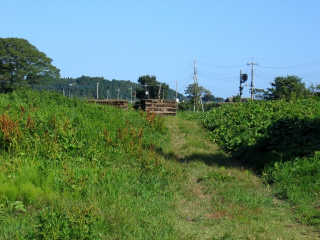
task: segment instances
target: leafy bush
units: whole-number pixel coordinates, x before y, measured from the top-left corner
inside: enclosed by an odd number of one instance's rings
[[[266,181],[273,184],[276,194],[283,199],[287,199],[294,205],[300,221],[310,224],[319,224],[320,214],[318,201],[320,192],[320,164],[319,153],[316,152],[320,150],[320,101],[316,99],[306,99],[293,102],[275,101],[263,102],[265,101],[228,104],[204,114],[202,121],[203,125],[211,131],[211,138],[225,150],[241,161],[248,163],[257,168],[265,168],[263,175]]]
[[[267,149],[271,151],[282,151],[281,149],[294,152],[297,146],[305,147],[303,144],[307,142],[307,138],[313,138],[312,144],[315,148],[319,143],[315,133],[320,131],[319,126],[313,122],[315,118],[320,117],[320,101],[313,99],[306,99],[295,102],[273,101],[262,101],[242,103],[227,104],[203,114],[202,124],[211,131],[212,140],[217,143],[226,151],[238,156],[242,156],[249,149],[259,146],[262,150]],[[313,131],[315,135],[304,137],[304,140],[298,138]],[[290,149],[288,149],[288,141],[290,141]],[[282,140],[287,139],[287,141]]]

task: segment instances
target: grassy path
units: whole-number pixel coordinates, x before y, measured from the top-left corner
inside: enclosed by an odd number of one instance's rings
[[[199,126],[198,122],[184,120],[178,117],[174,118],[166,118],[171,137],[170,145],[163,154],[169,159],[177,162],[177,167],[182,168],[182,179],[176,195],[175,227],[181,234],[182,239],[201,239],[222,240],[245,239],[251,240],[266,239],[284,240],[303,239],[319,239],[319,233],[314,228],[302,225],[295,221],[293,210],[284,202],[280,201],[273,197],[270,188],[262,183],[260,178],[252,172],[229,159],[227,155],[220,151],[218,147],[207,140],[207,132]]]

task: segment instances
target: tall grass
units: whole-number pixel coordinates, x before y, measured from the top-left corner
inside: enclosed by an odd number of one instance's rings
[[[154,116],[133,111],[125,111],[107,106],[91,105],[76,99],[71,100],[53,93],[30,91],[20,91],[0,96],[0,239],[175,239],[175,233],[170,222],[170,213],[172,194],[167,186],[176,175],[156,153],[155,149],[160,149],[167,140],[166,130],[161,119]]]

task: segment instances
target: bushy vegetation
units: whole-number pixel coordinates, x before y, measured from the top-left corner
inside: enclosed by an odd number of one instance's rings
[[[212,139],[222,147],[226,151],[238,155],[242,154],[249,149],[258,145],[263,149],[274,150],[278,152],[291,153],[290,157],[295,154],[299,155],[298,151],[304,151],[301,149],[297,149],[298,146],[305,147],[306,144],[316,147],[318,142],[317,131],[319,131],[318,125],[315,121],[320,117],[320,102],[316,99],[303,99],[295,102],[275,101],[263,101],[240,103],[226,104],[219,108],[215,108],[203,115],[203,124],[207,129],[211,130]]]
[[[203,115],[202,124],[211,131],[211,137],[213,141],[217,143],[226,151],[230,153],[237,159],[258,169],[265,168],[264,177],[268,183],[274,183],[277,194],[283,198],[287,199],[292,203],[298,207],[299,219],[304,222],[311,223],[319,223],[320,212],[317,210],[318,202],[318,197],[320,192],[319,185],[319,157],[316,152],[320,150],[320,100],[309,98],[290,102],[282,101],[262,101],[243,103],[226,104],[219,108],[212,109],[211,111]]]
[[[293,208],[299,217],[299,221],[306,224],[320,224],[319,198],[320,190],[320,152],[316,152],[314,156],[308,157],[297,158],[292,161],[282,162],[276,162],[265,170],[264,177],[267,183],[273,183],[273,188],[276,195],[277,196],[288,201],[293,204],[294,208]]]
[[[70,100],[58,94],[32,91],[18,91],[0,97],[0,239],[175,239],[175,234],[168,216],[173,193],[167,187],[176,175],[155,152],[167,141],[166,131],[161,118],[133,111],[125,111],[107,106],[91,105],[76,99]]]

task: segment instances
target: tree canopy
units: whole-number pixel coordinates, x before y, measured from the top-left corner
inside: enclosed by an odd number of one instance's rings
[[[201,86],[197,85],[194,83],[188,85],[185,91],[185,93],[190,100],[193,101],[195,97],[201,98],[199,97],[201,97],[203,101],[207,102],[208,101],[215,101],[215,97],[212,95],[211,91]]]
[[[32,86],[33,89],[42,90],[57,91],[67,96],[87,98],[96,98],[97,82],[99,83],[99,99],[117,99],[118,97],[123,100],[136,100],[136,92],[142,91],[143,95],[143,89],[142,85],[137,83],[126,80],[118,80],[114,79],[110,80],[103,77],[98,77],[82,76],[77,78],[64,78],[56,79],[52,81],[43,81],[38,84]],[[175,90],[169,88],[168,93],[166,96],[166,99],[175,99],[176,94]],[[180,93],[178,93],[178,98],[182,100],[186,98]]]
[[[137,90],[137,98],[141,99],[150,98],[148,99],[166,98],[168,97],[168,93],[169,87],[167,84],[163,83],[157,81],[156,76],[144,75],[139,77],[138,82],[140,86]]]
[[[45,79],[59,79],[59,69],[52,65],[52,59],[46,56],[45,53],[41,52],[34,46],[24,39],[16,38],[0,38],[0,92],[9,92],[17,88],[22,87],[28,86],[39,82]]]
[[[276,77],[274,81],[274,82],[271,83],[271,88],[268,88],[266,94],[266,98],[271,100],[276,99],[281,99],[290,100],[298,98],[302,98],[307,96],[311,93],[309,91],[305,86],[305,85],[302,81],[302,79],[296,76],[288,75],[290,76],[284,77]]]

